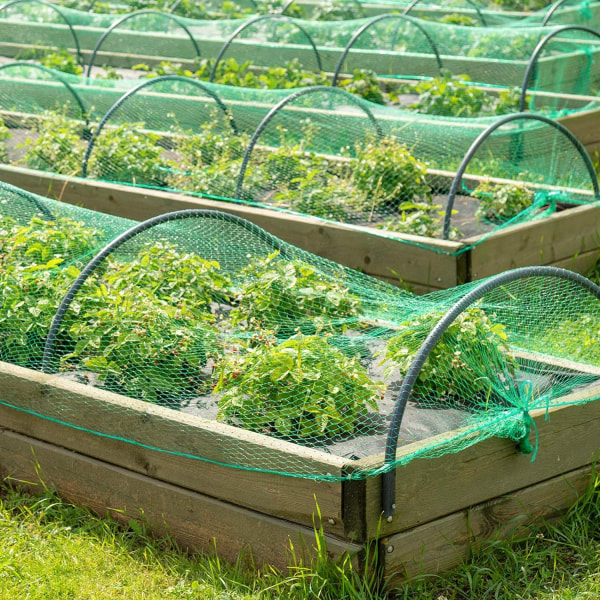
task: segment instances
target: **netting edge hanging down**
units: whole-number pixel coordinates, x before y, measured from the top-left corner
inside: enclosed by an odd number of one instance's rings
[[[429,355],[446,330],[459,315],[475,302],[491,291],[515,280],[535,276],[559,278],[572,281],[579,285],[600,301],[600,287],[582,275],[562,268],[541,266],[523,267],[493,276],[477,285],[451,307],[430,332],[415,356],[399,390],[386,444],[385,459],[383,468],[382,493],[383,514],[387,521],[391,522],[396,509],[395,495],[396,491],[396,472],[394,468],[398,439],[404,411],[418,376]],[[522,451],[529,453],[536,452],[529,442],[532,424],[535,425],[528,411],[539,406],[528,406],[528,398],[523,398],[522,415],[523,433],[517,440]]]

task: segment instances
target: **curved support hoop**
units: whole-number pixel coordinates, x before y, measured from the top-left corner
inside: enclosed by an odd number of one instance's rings
[[[14,61],[16,62],[7,63],[0,65],[0,70],[5,70],[14,67],[22,66],[39,70],[52,76],[52,78],[64,85],[65,87],[74,98],[78,105],[82,116],[87,126],[88,122],[88,115],[80,96],[69,83],[69,82],[62,78],[58,72],[39,64],[22,61]]]
[[[178,26],[182,28],[189,38],[193,46],[197,56],[200,56],[200,49],[197,42],[188,28],[177,16],[156,10],[150,9],[144,9],[126,15],[115,21],[102,35],[98,40],[92,52],[88,65],[86,76],[91,78],[91,71],[97,54],[100,48],[106,39],[112,32],[114,30],[127,20],[131,19],[143,14],[154,14],[176,22]]]
[[[159,225],[178,220],[201,218],[225,221],[235,224],[260,237],[273,245],[273,248],[279,251],[283,257],[288,257],[285,243],[253,223],[235,215],[221,211],[198,209],[189,209],[162,214],[139,223],[117,237],[98,252],[86,265],[64,296],[53,318],[45,344],[41,370],[45,373],[51,373],[51,363],[54,346],[62,320],[76,295],[86,281],[103,261],[115,250],[139,234]]]
[[[357,97],[350,93],[340,89],[327,86],[311,86],[313,87],[304,88],[292,94],[275,105],[262,120],[255,130],[249,142],[244,155],[238,176],[236,191],[236,197],[241,200],[246,169],[253,149],[257,142],[259,137],[272,118],[286,105],[300,97],[305,95],[319,92],[323,92],[335,94],[340,94],[363,110],[373,125],[379,140],[384,135],[379,124],[369,108],[362,103]]]
[[[598,180],[594,166],[583,144],[562,124],[544,116],[535,114],[521,112],[509,115],[495,122],[480,134],[474,141],[465,155],[457,171],[450,188],[444,220],[442,239],[449,239],[451,219],[454,201],[464,174],[469,163],[481,145],[492,132],[509,122],[517,120],[535,120],[547,124],[556,129],[566,137],[574,146],[582,158],[591,179],[595,200],[600,199],[600,190]]]
[[[426,38],[434,53],[440,74],[441,74],[443,66],[439,52],[435,43],[425,28],[417,21],[411,17],[405,15],[388,13],[376,16],[357,30],[347,44],[342,53],[339,59],[334,72],[331,85],[335,87],[344,62],[351,49],[359,37],[374,24],[380,21],[390,19],[397,19],[410,22],[422,32]],[[393,37],[391,51],[394,49],[397,33],[397,29]]]
[[[433,349],[444,333],[457,317],[471,305],[491,291],[516,280],[529,277],[555,277],[573,281],[579,284],[600,300],[600,287],[583,276],[571,271],[561,268],[545,266],[524,267],[505,272],[490,278],[479,284],[453,305],[437,323],[420,347],[413,360],[403,380],[396,402],[387,438],[384,465],[387,469],[383,474],[383,512],[388,521],[392,520],[395,509],[395,469],[391,468],[396,458],[397,444],[404,412],[414,385],[423,366]]]
[[[527,90],[536,68],[539,56],[545,46],[552,38],[561,33],[572,30],[581,31],[588,33],[600,39],[600,33],[593,29],[584,26],[568,25],[556,29],[547,34],[536,46],[531,56],[525,72],[523,81],[521,87],[521,93],[519,101],[519,111],[525,111],[526,96]]]
[[[51,3],[44,0],[11,0],[5,3],[0,6],[0,12],[15,5],[24,3],[29,4],[40,4],[58,13],[71,32],[75,45],[77,55],[78,63],[83,66],[83,59],[80,44],[76,33],[71,23],[57,5]]]
[[[550,20],[557,10],[561,8],[563,4],[565,4],[570,0],[558,0],[552,4],[550,8],[546,14],[541,24],[542,27],[546,26]]]
[[[480,9],[474,1],[470,0],[466,0],[467,3],[473,7],[479,18],[483,26],[487,26],[487,23]],[[402,14],[407,16],[411,10],[418,4],[422,1],[420,0],[413,0],[405,9]]]
[[[290,6],[296,2],[296,0],[288,0],[282,8],[280,13],[278,14],[285,15],[285,13]]]
[[[55,218],[49,209],[43,205],[35,194],[16,187],[9,184],[4,184],[7,186],[2,188],[5,190],[8,186],[8,191],[32,203],[47,220],[54,220]]]
[[[215,91],[211,89],[204,83],[191,78],[177,75],[168,75],[149,79],[131,89],[117,100],[104,115],[97,128],[89,140],[83,160],[82,165],[82,177],[86,177],[88,164],[96,140],[107,122],[115,111],[119,108],[132,96],[142,89],[164,81],[179,81],[196,86],[208,94],[216,103],[223,112],[233,131],[237,135],[239,131],[233,117],[221,99]]]
[[[262,20],[282,20],[290,23],[299,29],[307,39],[314,52],[318,70],[322,72],[322,65],[321,58],[315,43],[311,36],[302,25],[299,24],[294,18],[281,14],[267,14],[255,17],[247,21],[235,30],[226,41],[220,49],[210,74],[209,81],[212,82],[217,72],[218,65],[227,50],[236,37],[249,27]]]

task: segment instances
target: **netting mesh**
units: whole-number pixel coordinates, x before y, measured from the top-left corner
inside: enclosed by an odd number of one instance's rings
[[[188,0],[134,0],[126,3],[80,0],[61,0],[55,3],[62,7],[100,14],[125,14],[135,10],[152,9],[183,17],[202,19],[240,18],[250,14],[264,14],[271,13],[318,20],[346,20],[370,16],[385,11],[393,11],[429,20],[473,26],[519,25],[523,23],[536,24],[557,24],[570,23],[587,24],[594,19],[596,6],[588,0],[560,0],[556,2],[537,0],[527,3],[528,11],[524,13],[522,3],[508,1],[486,3],[470,0],[454,0],[444,3],[434,0],[423,0],[399,2],[390,0],[373,3],[362,0],[339,0],[317,3],[294,0],[289,1],[241,0],[234,2],[222,2],[218,0],[207,0],[201,3]]]
[[[532,268],[450,290],[419,297],[286,244],[250,223],[222,212],[186,211],[162,216],[140,224],[55,202],[3,185],[1,193],[0,247],[1,265],[0,360],[19,366],[58,374],[47,403],[0,391],[1,403],[97,434],[164,451],[241,468],[305,477],[337,479],[345,475],[315,471],[318,461],[304,461],[306,449],[359,466],[359,459],[370,459],[371,467],[360,472],[362,477],[382,469],[384,449],[403,447],[402,458],[390,460],[385,468],[417,457],[453,452],[491,436],[509,437],[529,451],[530,411],[597,399],[600,374],[597,333],[600,320],[600,289],[582,277],[561,269]],[[398,422],[397,396],[414,378],[402,418]],[[105,409],[105,418],[89,421],[100,403]],[[436,334],[436,342],[421,348],[427,337]],[[217,460],[209,432],[219,445]],[[389,431],[398,424],[398,441]],[[411,450],[411,442],[430,440]],[[204,436],[194,435],[194,427],[202,429]],[[162,432],[149,440],[148,431]]]
[[[69,175],[180,191],[230,201],[243,202],[371,228],[383,235],[407,234],[458,239],[492,232],[506,225],[544,216],[571,206],[595,201],[598,195],[596,176],[589,156],[570,132],[541,115],[518,114],[504,117],[450,118],[380,106],[328,85],[296,90],[259,90],[217,85],[172,74],[133,82],[85,79],[18,62],[0,67],[0,101],[5,121],[2,143],[4,162]]]
[[[357,69],[372,70],[383,76],[438,76],[442,66],[455,74],[467,74],[473,81],[504,85],[521,85],[525,67],[540,40],[553,30],[551,26],[594,27],[599,17],[597,2],[560,2],[531,17],[490,27],[476,27],[460,22],[440,22],[419,18],[428,3],[418,3],[404,15],[391,8],[391,12],[333,21],[299,19],[286,14],[271,13],[216,20],[184,17],[152,6],[122,14],[102,14],[71,9],[39,0],[16,0],[5,4],[0,12],[0,28],[7,52],[22,53],[26,44],[69,49],[89,73],[101,66],[129,67],[141,62],[156,62],[157,58],[190,62],[200,57],[205,61],[236,59],[239,63],[250,60],[255,67],[274,67],[296,59],[308,72],[314,69],[351,74]],[[590,64],[597,53],[597,40],[588,40],[584,34],[565,35],[553,40],[537,62],[541,90],[547,82],[556,88],[558,78],[561,92],[570,93],[570,79],[590,73],[597,77],[597,68]],[[485,12],[480,10],[475,15],[480,22]],[[473,13],[473,3],[465,2],[470,8]],[[499,11],[488,12],[493,15],[503,14]],[[348,0],[349,5],[355,6],[356,2]]]

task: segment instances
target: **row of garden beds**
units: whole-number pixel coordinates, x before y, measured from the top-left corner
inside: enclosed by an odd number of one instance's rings
[[[88,64],[88,71],[94,65],[129,68],[141,62],[156,64],[162,60],[176,60],[189,69],[197,56],[231,58],[241,61],[250,59],[258,66],[274,66],[296,60],[306,69],[318,68],[330,73],[351,73],[356,69],[370,69],[381,75],[439,75],[441,68],[456,74],[465,74],[477,82],[515,86],[522,85],[525,72],[538,43],[549,31],[543,28],[480,29],[439,25],[391,14],[368,20],[328,24],[335,29],[309,32],[307,22],[287,20],[266,15],[239,23],[223,22],[219,29],[209,24],[183,30],[184,24],[167,33],[172,22],[154,24],[158,31],[127,30],[128,23],[112,28],[89,25],[67,25],[60,22],[44,23],[0,19],[1,54],[14,57],[39,46],[68,48]],[[556,78],[561,77],[563,90],[575,89],[582,68],[596,78],[597,61],[589,61],[598,40],[582,27],[560,36],[568,40],[566,49],[548,52],[537,59],[537,88],[556,89]],[[140,19],[149,16],[141,12]]]

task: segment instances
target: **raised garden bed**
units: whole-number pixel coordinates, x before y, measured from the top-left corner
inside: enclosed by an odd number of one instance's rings
[[[192,24],[188,33],[169,34],[153,31],[140,32],[117,28],[106,37],[106,42],[96,46],[108,27],[74,25],[70,27],[63,23],[41,23],[0,19],[0,55],[13,57],[35,46],[59,46],[78,53],[84,63],[129,68],[141,62],[156,64],[163,60],[175,60],[187,68],[192,67],[194,58],[200,53],[203,58],[221,56],[241,61],[251,58],[258,66],[279,65],[297,59],[306,68],[322,67],[323,71],[352,73],[356,69],[370,69],[381,75],[438,75],[442,67],[455,74],[467,74],[473,81],[510,86],[521,86],[531,53],[546,30],[525,28],[515,34],[515,28],[502,29],[502,34],[491,29],[487,34],[489,41],[479,40],[480,49],[473,56],[456,56],[451,52],[437,49],[435,40],[426,37],[415,27],[415,43],[402,52],[390,51],[388,46],[375,49],[349,47],[342,64],[337,65],[353,34],[361,29],[362,21],[357,21],[355,31],[347,24],[336,47],[330,47],[332,34],[326,36],[327,43],[311,42],[278,43],[270,40],[233,39],[228,43],[228,37],[234,34],[237,26],[231,23],[221,33],[198,26],[197,32]],[[539,87],[545,89],[553,84],[557,75],[565,78],[564,89],[570,89],[576,82],[583,63],[588,64],[590,50],[586,48],[565,52],[550,53],[538,59]],[[456,43],[458,48],[475,44],[474,40],[467,39]],[[441,27],[439,44],[443,44],[450,35]],[[592,61],[591,77],[598,78],[597,61]],[[593,49],[598,44],[593,41],[583,41]],[[514,59],[510,59],[510,43],[516,45],[512,55]],[[397,17],[403,23],[399,15],[389,15],[390,20]],[[586,34],[581,33],[582,40],[587,40]],[[571,36],[576,43],[578,36]]]
[[[517,351],[516,377],[525,384],[535,380],[542,391],[554,388],[547,406],[528,410],[530,433],[519,442],[494,437],[444,455],[427,457],[427,449],[439,453],[451,439],[475,435],[467,400],[451,409],[442,404],[428,409],[415,399],[409,402],[402,422],[409,439],[393,450],[399,465],[392,473],[394,509],[381,520],[383,487],[390,477],[380,472],[387,459],[373,442],[355,446],[351,437],[341,444],[313,448],[220,422],[192,408],[177,410],[119,395],[60,375],[50,375],[0,362],[0,471],[4,478],[34,489],[40,485],[55,487],[61,495],[103,513],[107,510],[123,521],[143,514],[152,530],[171,533],[185,548],[210,549],[216,537],[218,552],[231,559],[249,546],[257,564],[271,563],[285,570],[290,542],[311,552],[313,523],[323,528],[329,552],[335,557],[348,550],[360,571],[367,555],[377,558],[383,575],[395,581],[452,567],[466,558],[474,545],[523,531],[531,522],[559,515],[586,488],[598,448],[600,403],[592,401],[600,395],[600,369],[587,357],[582,363],[526,351]],[[393,403],[380,405],[381,418],[389,416]],[[526,440],[537,454],[518,453]],[[563,303],[572,300],[569,295],[559,297]],[[354,453],[362,447],[362,457]]]
[[[218,552],[232,560],[249,545],[258,564],[271,563],[285,570],[290,540],[300,548],[299,537],[310,550],[313,544],[312,522],[317,498],[329,554],[339,556],[343,551],[357,552],[355,559],[358,568],[367,548],[372,555],[377,544],[384,574],[397,580],[450,568],[467,559],[473,545],[521,532],[533,521],[554,517],[569,506],[587,486],[598,446],[599,408],[597,402],[581,407],[565,407],[551,411],[547,421],[542,410],[535,416],[541,449],[534,464],[529,456],[516,454],[514,444],[505,440],[489,440],[458,454],[436,459],[418,459],[397,470],[397,516],[392,523],[383,522],[376,542],[381,508],[381,477],[358,481],[323,482],[238,470],[165,453],[86,432],[113,418],[111,408],[118,406],[125,421],[142,429],[149,446],[167,436],[173,419],[192,453],[201,448],[218,463],[226,453],[231,436],[249,452],[270,452],[276,460],[294,458],[325,474],[339,475],[361,464],[294,446],[157,407],[3,363],[0,367],[2,390],[0,446],[2,450],[0,465],[3,478],[38,489],[40,479],[69,500],[88,506],[102,514],[108,510],[118,519],[138,518],[140,509],[154,531],[171,533],[185,548],[210,549],[216,537]],[[36,412],[50,410],[59,398],[77,419],[78,429],[34,416]],[[369,467],[379,459],[371,457]]]
[[[382,575],[396,580],[449,567],[466,557],[472,544],[508,534],[538,518],[556,516],[585,488],[597,448],[600,386],[597,345],[600,287],[569,271],[539,267],[508,272],[477,285],[420,298],[291,247],[248,222],[218,211],[183,211],[138,223],[108,217],[5,186],[2,191],[3,303],[0,353],[14,364],[0,363],[0,469],[4,478],[31,487],[52,486],[69,499],[126,520],[142,513],[152,530],[168,532],[187,548],[204,549],[217,538],[217,551],[230,559],[249,546],[257,563],[271,562],[285,569],[289,541],[310,553],[313,523],[320,528],[333,556],[349,551],[359,571],[369,556],[378,560]]]

